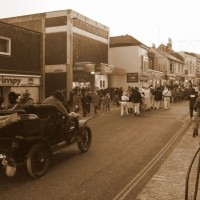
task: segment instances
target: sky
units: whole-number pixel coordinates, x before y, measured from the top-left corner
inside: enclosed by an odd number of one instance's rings
[[[110,36],[130,35],[149,47],[154,43],[157,48],[161,43],[166,45],[169,37],[172,41],[172,47],[174,51],[186,51],[200,54],[200,0],[0,0],[0,19],[3,18],[19,16],[40,13],[60,10],[71,9],[81,14],[110,28]]]

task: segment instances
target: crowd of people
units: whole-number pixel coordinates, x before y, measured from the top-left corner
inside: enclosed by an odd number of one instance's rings
[[[19,109],[22,107],[20,106],[27,105],[31,105],[35,104],[35,102],[31,96],[31,95],[28,90],[25,90],[25,92],[21,94],[20,93],[10,92],[8,95],[8,102],[9,103],[5,104],[4,103],[5,100],[3,96],[0,97],[0,110],[8,109],[10,110]]]
[[[161,102],[163,102],[164,108],[166,110],[170,109],[171,103],[179,102],[183,100],[190,100],[190,95],[194,91],[197,96],[198,90],[197,85],[190,85],[189,87],[185,87],[180,84],[171,84],[166,86],[155,87],[151,87],[153,86],[137,88],[139,87],[129,87],[125,90],[121,88],[111,88],[98,90],[92,93],[89,88],[81,88],[77,87],[72,90],[70,96],[70,100],[69,102],[72,108],[76,107],[82,107],[83,112],[83,116],[86,116],[91,110],[90,108],[93,104],[95,114],[99,110],[106,111],[110,111],[111,105],[115,105],[120,107],[120,116],[128,115],[133,113],[135,116],[139,116],[142,110],[149,111],[152,109],[157,109],[157,110],[161,108]]]
[[[141,113],[141,111],[149,111],[152,109],[157,109],[157,110],[161,108],[161,102],[163,102],[165,111],[166,110],[170,109],[171,103],[177,102],[185,99],[189,100],[190,117],[193,118],[194,105],[198,96],[198,87],[195,85],[191,85],[187,88],[182,85],[176,84],[166,85],[168,86],[152,87],[153,86],[137,88],[139,87],[129,87],[124,90],[122,88],[111,88],[92,91],[88,88],[83,88],[77,87],[73,88],[70,94],[69,101],[67,101],[64,95],[60,90],[59,94],[58,90],[52,93],[52,96],[46,99],[41,103],[51,103],[52,99],[57,99],[64,104],[65,109],[69,112],[72,110],[81,111],[84,118],[92,111],[96,114],[99,110],[106,111],[110,111],[111,105],[115,105],[120,107],[120,115],[122,116],[132,114],[138,117]],[[5,107],[3,103],[5,98],[0,97],[0,109],[19,109],[23,105],[32,105],[36,103],[34,101],[31,97],[31,95],[28,90],[21,94],[18,94],[14,92],[10,92],[8,96],[8,105]],[[66,109],[66,107],[69,108],[71,109]]]

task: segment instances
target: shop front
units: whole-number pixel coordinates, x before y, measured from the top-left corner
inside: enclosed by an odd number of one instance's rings
[[[73,74],[73,88],[77,87],[84,88],[82,87],[89,88],[90,90],[94,90],[95,86],[95,64],[90,62],[77,62],[79,63],[75,63]]]
[[[178,75],[172,74],[167,74],[167,85],[171,85],[176,84],[177,76]]]
[[[105,89],[109,87],[109,77],[110,79],[109,75],[111,75],[113,71],[114,67],[114,65],[110,65],[105,63],[101,63],[98,65],[96,65],[95,72],[95,87],[99,89]]]
[[[73,87],[85,87],[90,88],[91,91],[98,89],[104,89],[108,88],[109,82],[109,77],[108,77],[112,72],[113,66],[106,64],[102,63],[98,64],[99,65],[93,63],[87,62],[80,62],[75,64],[73,76]]]
[[[148,74],[140,74],[139,77],[139,87],[149,87],[150,86],[149,83],[149,78]]]
[[[185,78],[185,86],[187,87],[191,86],[195,84],[197,84],[197,80],[196,76],[191,75],[187,75]]]
[[[153,86],[154,88],[159,87],[162,85],[163,85],[164,75],[164,73],[159,71],[152,70],[148,70],[149,80],[149,85]]]
[[[8,103],[8,94],[11,92],[13,92],[21,94],[28,90],[35,102],[39,102],[40,97],[39,96],[39,92],[40,82],[41,76],[33,75],[29,75],[11,74],[0,74],[0,95],[4,97],[4,104],[7,105]]]

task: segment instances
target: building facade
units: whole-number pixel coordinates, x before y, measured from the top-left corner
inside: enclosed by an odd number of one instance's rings
[[[3,19],[6,22],[17,25],[36,31],[41,32],[43,36],[43,44],[42,48],[44,57],[43,70],[43,83],[45,91],[45,96],[49,96],[55,89],[63,90],[68,98],[73,87],[78,86],[86,86],[92,88],[103,86],[106,88],[108,85],[108,75],[103,64],[108,65],[109,30],[109,28],[72,10],[62,10],[60,11],[50,12]]]
[[[148,50],[149,48],[145,45],[131,36],[130,35],[126,35],[122,36],[110,37],[109,60],[109,64],[114,65],[116,68],[110,76],[110,86],[113,87],[121,87],[124,89],[128,88],[128,86],[135,87],[135,86],[140,87],[145,86],[149,86],[149,76],[148,71],[149,67]]]
[[[23,28],[13,25],[2,22],[0,22],[0,96],[3,96],[5,100],[4,104],[8,104],[8,94],[11,92],[22,93],[28,90],[32,94],[32,98],[39,103],[41,95],[40,93],[42,85],[41,86],[42,55],[41,57],[42,36],[40,33]]]
[[[185,60],[184,67],[185,80],[186,84],[190,83],[195,84],[197,83],[197,79],[196,75],[197,69],[197,59],[198,61],[196,54],[183,51],[179,52],[179,54],[183,56]]]

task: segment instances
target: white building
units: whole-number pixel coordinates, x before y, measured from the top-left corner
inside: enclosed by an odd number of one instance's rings
[[[196,54],[183,51],[179,52],[179,54],[180,54],[184,57],[185,61],[184,67],[185,77],[186,82],[196,83],[196,79],[197,63],[197,58]]]
[[[149,79],[148,70],[149,66],[148,61],[149,63],[148,54],[148,47],[136,39],[129,35],[126,35],[122,36],[110,37],[110,45],[108,59],[109,64],[114,65],[115,67],[112,74],[110,76],[110,86],[113,87],[122,87],[122,88],[127,90],[128,86],[135,87],[148,86],[149,84]]]

